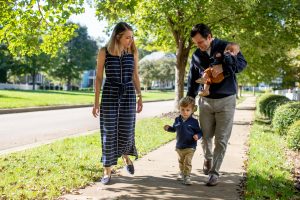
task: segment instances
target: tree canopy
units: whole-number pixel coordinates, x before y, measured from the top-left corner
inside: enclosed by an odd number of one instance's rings
[[[180,99],[183,95],[184,78],[188,59],[195,48],[190,37],[190,31],[193,25],[203,22],[209,25],[212,29],[214,37],[236,42],[240,44],[242,51],[248,62],[248,66],[245,71],[238,76],[240,84],[256,84],[260,82],[270,83],[275,78],[280,77],[288,84],[296,80],[297,76],[291,76],[295,71],[295,60],[299,60],[298,56],[293,56],[289,52],[299,50],[300,38],[300,1],[294,0],[267,0],[263,1],[257,0],[229,0],[225,1],[217,0],[137,0],[94,0],[97,9],[96,14],[100,20],[105,19],[112,25],[119,21],[125,21],[130,23],[134,26],[138,47],[150,50],[163,50],[169,52],[176,52],[176,100]],[[84,11],[83,5],[84,0],[9,0],[0,2],[0,43],[6,46],[11,54],[18,57],[38,55],[42,53],[55,55],[58,49],[63,49],[65,43],[75,36],[76,24],[66,23],[71,14],[78,14]]]
[[[43,52],[54,55],[60,47],[61,48],[73,35],[73,33],[77,26],[73,24],[65,25],[71,14],[78,14],[83,12],[84,8],[82,6],[85,0],[63,0],[59,1],[53,0],[7,0],[5,1],[0,1],[0,43],[6,44],[10,52],[15,55],[37,55]]]
[[[97,14],[100,19],[106,19],[112,24],[122,20],[131,23],[137,29],[136,33],[139,47],[143,46],[149,49],[155,49],[171,51],[176,51],[177,61],[176,86],[177,100],[183,96],[183,85],[186,62],[191,53],[190,49],[194,48],[189,35],[192,26],[202,22],[207,24],[212,28],[213,36],[235,42],[240,43],[242,51],[248,62],[248,69],[238,77],[241,83],[249,82],[255,84],[262,81],[269,82],[280,74],[284,67],[289,65],[286,64],[287,51],[299,46],[300,2],[295,0],[268,0],[264,1],[252,0],[242,0],[238,1],[232,0],[225,1],[217,0],[212,1],[208,0],[169,0],[161,1],[157,0],[143,1],[133,0],[125,1],[119,0],[113,1],[105,0],[101,1],[97,1]]]
[[[52,59],[52,67],[49,71],[49,74],[61,80],[65,80],[67,82],[68,90],[69,90],[71,85],[71,81],[75,79],[79,79],[82,72],[86,70],[94,69],[96,64],[96,56],[98,48],[96,42],[89,37],[87,32],[87,28],[79,26],[79,28],[75,30],[75,37],[73,38],[65,44],[64,48],[62,48],[56,58]]]

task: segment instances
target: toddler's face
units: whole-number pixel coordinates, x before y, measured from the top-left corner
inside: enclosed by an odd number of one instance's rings
[[[192,105],[187,105],[189,106],[185,107],[180,106],[180,113],[182,117],[184,120],[188,119],[191,115],[193,111]]]

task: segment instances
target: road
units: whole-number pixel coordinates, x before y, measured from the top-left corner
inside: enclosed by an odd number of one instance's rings
[[[25,149],[32,145],[44,143],[48,143],[56,139],[89,132],[99,129],[99,118],[94,118],[91,113],[92,108],[86,107],[85,108],[81,108],[57,110],[43,111],[0,115],[0,154]],[[144,107],[142,113],[137,114],[137,119],[155,116],[174,110],[174,101],[164,101],[160,102],[154,102],[144,103]]]

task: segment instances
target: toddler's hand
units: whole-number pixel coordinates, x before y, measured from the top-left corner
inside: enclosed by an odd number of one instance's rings
[[[165,125],[164,128],[165,132],[166,131],[169,129],[169,125]]]
[[[197,140],[199,139],[197,134],[196,134],[193,136],[194,140],[198,141]]]

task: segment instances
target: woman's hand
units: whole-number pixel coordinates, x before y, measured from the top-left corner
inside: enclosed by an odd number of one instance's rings
[[[143,107],[142,97],[140,96],[138,97],[137,106],[137,111],[135,112],[140,113],[142,111]]]
[[[94,106],[92,112],[92,113],[95,118],[99,116],[99,106]]]

